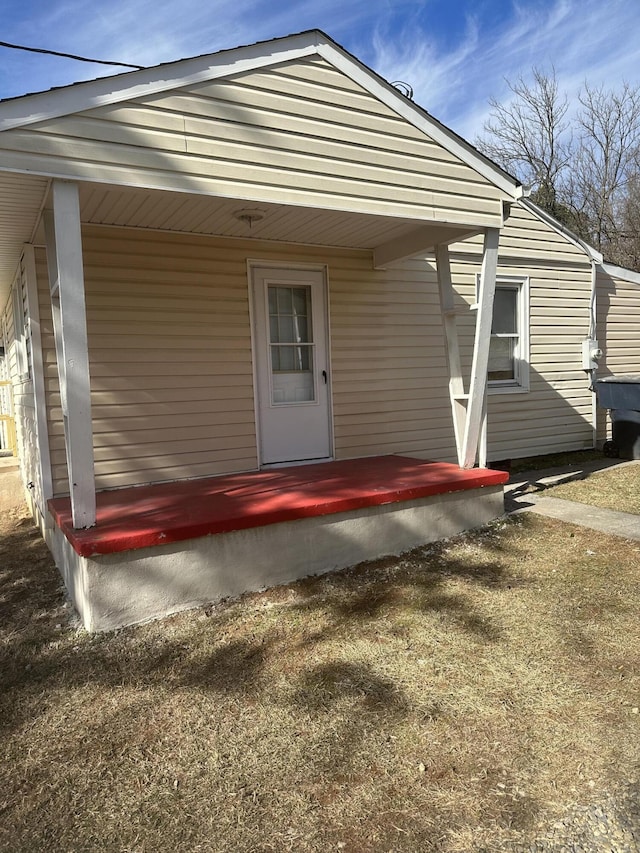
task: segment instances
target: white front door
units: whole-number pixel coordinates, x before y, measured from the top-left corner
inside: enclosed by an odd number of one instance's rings
[[[327,332],[327,305],[325,277],[321,270],[279,269],[257,266],[252,268],[252,289],[260,451],[261,464],[270,464],[330,458],[332,454],[329,407],[329,376]]]

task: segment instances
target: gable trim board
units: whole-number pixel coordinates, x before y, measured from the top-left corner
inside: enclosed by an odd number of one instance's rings
[[[545,211],[525,196],[520,201],[521,205],[559,234],[582,251],[590,258],[598,263],[603,263],[603,258],[602,254],[588,244],[557,220],[552,215]]]
[[[608,263],[601,263],[600,265],[603,271],[611,277],[618,278],[628,283],[640,285],[640,273]]]

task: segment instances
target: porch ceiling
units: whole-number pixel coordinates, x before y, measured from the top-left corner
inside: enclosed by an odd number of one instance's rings
[[[402,218],[346,211],[322,209],[180,193],[91,183],[79,184],[82,223],[164,230],[184,233],[267,240],[344,248],[383,249],[384,262],[430,249],[439,242],[450,242],[478,232],[479,226],[452,225],[431,220]],[[49,183],[48,178],[0,172],[0,307],[5,303],[15,274],[23,242],[31,241],[44,245],[42,226],[36,230],[42,206],[50,206],[50,200],[45,203]],[[247,208],[264,214],[262,219],[251,224],[236,215]]]
[[[407,220],[363,214],[214,197],[93,185],[87,184],[80,187],[81,218],[85,223],[138,227],[226,237],[250,238],[355,248],[370,248],[381,242],[402,234],[408,229]],[[235,215],[245,209],[260,211],[265,218],[250,225]]]
[[[31,241],[48,188],[49,182],[45,177],[0,172],[0,311],[5,304],[19,261],[23,243]]]
[[[450,226],[437,222],[353,212],[196,195],[93,184],[81,184],[80,189],[81,219],[85,223],[156,229],[195,234],[257,239],[336,247],[374,249],[425,228],[432,230],[434,246],[437,241],[451,239],[447,236],[453,229],[458,237],[480,229],[473,226]],[[236,215],[243,210],[259,211],[264,217],[250,224]],[[432,247],[425,243],[424,250]]]

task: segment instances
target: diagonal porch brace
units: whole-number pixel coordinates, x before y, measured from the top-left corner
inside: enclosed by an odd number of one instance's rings
[[[54,179],[52,186],[53,212],[47,211],[43,214],[52,305],[56,353],[64,424],[65,442],[73,524],[74,528],[85,528],[93,526],[96,520],[96,502],[87,333],[78,189],[76,183]]]
[[[461,467],[472,468],[475,464],[485,413],[487,386],[487,374],[498,256],[499,229],[489,227],[485,232],[484,248],[479,290],[473,355],[466,420],[463,439]]]

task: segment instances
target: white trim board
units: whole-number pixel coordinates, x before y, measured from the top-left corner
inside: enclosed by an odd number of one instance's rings
[[[608,263],[602,263],[598,266],[608,275],[622,280],[629,283],[640,285],[640,273]]]

